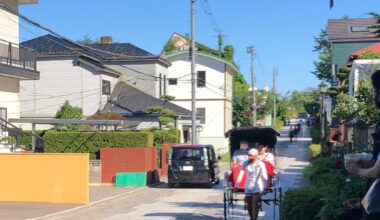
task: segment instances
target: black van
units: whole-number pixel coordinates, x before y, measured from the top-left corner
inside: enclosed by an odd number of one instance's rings
[[[220,157],[216,158],[214,149],[212,145],[176,145],[172,147],[169,156],[168,179],[168,185],[171,189],[176,183],[181,184],[193,184],[197,183],[206,184],[210,187],[214,184],[219,184],[219,169],[218,160]]]

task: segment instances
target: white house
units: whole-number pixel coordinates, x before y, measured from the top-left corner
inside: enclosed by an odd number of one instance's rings
[[[72,105],[82,108],[84,116],[90,116],[103,109],[113,88],[118,81],[120,74],[117,72],[105,66],[94,57],[83,53],[79,53],[75,45],[51,35],[46,35],[22,43],[22,45],[38,51],[38,69],[40,72],[40,80],[36,81],[26,81],[21,83],[21,118],[54,118],[56,113],[63,104],[67,101]]]
[[[218,148],[224,148],[228,146],[228,141],[225,137],[225,133],[232,128],[232,99],[233,85],[232,80],[234,72],[239,71],[234,64],[220,57],[199,51],[198,50],[195,69],[197,73],[196,100],[196,108],[201,127],[199,129],[198,142],[204,144],[211,144]],[[172,64],[168,69],[168,94],[175,97],[174,103],[187,109],[191,110],[191,61],[189,58],[188,39],[175,33],[170,40],[177,49],[169,52],[163,52],[164,57]],[[190,141],[191,125],[185,125],[181,128],[184,139],[181,140],[185,142]]]
[[[20,46],[19,43],[19,17],[12,12],[17,12],[20,5],[37,3],[37,0],[0,0],[0,152],[10,152],[9,143],[3,142],[2,138],[8,135],[8,129],[10,125],[6,121],[10,118],[19,118],[21,110],[20,103],[20,81],[33,81],[39,79],[39,73],[36,69],[36,53]]]
[[[4,119],[11,118],[20,118],[20,80],[35,80],[39,78],[39,74],[36,70],[35,53],[19,46],[19,17],[3,8],[0,6],[0,117]],[[0,3],[5,5],[18,12],[19,5],[37,3],[37,0],[32,1],[10,0],[0,0]]]

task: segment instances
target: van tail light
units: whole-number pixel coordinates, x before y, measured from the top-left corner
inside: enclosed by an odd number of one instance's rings
[[[171,166],[172,164],[170,158],[168,161],[168,165]]]

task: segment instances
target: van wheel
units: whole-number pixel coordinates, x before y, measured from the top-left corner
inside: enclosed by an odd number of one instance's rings
[[[174,183],[168,183],[168,188],[174,188]]]

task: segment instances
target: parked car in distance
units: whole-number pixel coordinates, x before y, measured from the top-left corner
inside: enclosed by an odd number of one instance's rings
[[[182,144],[173,146],[169,154],[168,181],[168,187],[171,188],[175,186],[175,184],[205,184],[210,187],[214,184],[219,184],[219,168],[218,161],[221,157],[216,157],[214,147],[211,145],[184,145]]]

